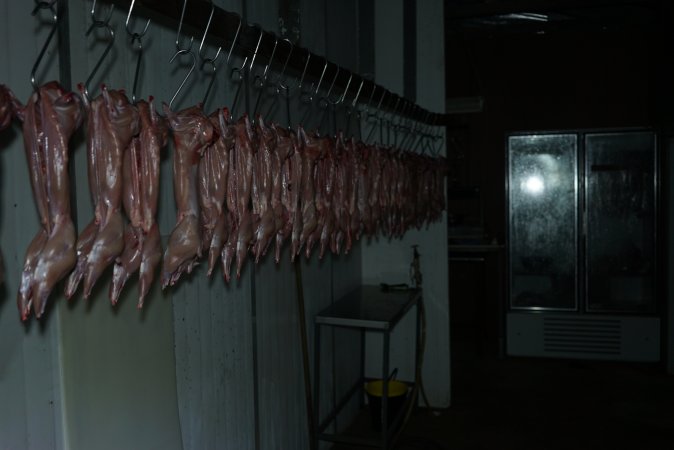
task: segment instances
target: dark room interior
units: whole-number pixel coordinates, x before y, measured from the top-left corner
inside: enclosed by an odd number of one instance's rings
[[[674,156],[674,1],[661,0],[0,0],[0,450],[159,450],[347,450],[367,448],[411,450],[674,450],[674,238]]]
[[[485,449],[498,448],[632,448],[665,449],[674,444],[674,418],[670,407],[674,394],[671,372],[671,336],[668,331],[669,291],[669,202],[670,146],[673,112],[672,60],[668,56],[674,17],[670,1],[447,1],[445,7],[448,111],[453,101],[459,106],[481,104],[473,112],[452,114],[455,123],[448,127],[448,157],[452,161],[448,187],[453,409],[462,424],[472,423],[467,434],[462,426],[448,435],[447,448]],[[596,348],[565,348],[561,359],[548,351],[542,359],[503,343],[511,336],[504,315],[514,310],[515,230],[509,214],[509,193],[508,136],[512,134],[530,134],[611,132],[647,129],[656,135],[655,208],[654,297],[652,309],[635,312],[661,318],[659,354],[647,362],[632,362],[628,358],[597,355]],[[588,318],[591,311],[583,303],[583,286],[577,286],[580,301],[573,309]],[[586,196],[580,210],[593,208]],[[587,254],[587,247],[579,238],[577,247]],[[585,327],[585,335],[577,335],[577,345],[590,333]],[[592,260],[584,260],[582,266],[589,272]],[[585,217],[576,215],[581,231]],[[544,312],[534,306],[528,310],[534,314]],[[448,429],[457,417],[444,422]],[[576,181],[584,190],[582,175]],[[554,245],[555,236],[549,236],[549,245]]]
[[[669,261],[670,194],[672,111],[674,69],[668,54],[674,28],[674,5],[663,1],[466,1],[445,1],[445,52],[447,111],[451,114],[447,132],[447,153],[450,164],[448,203],[452,407],[440,412],[421,409],[413,414],[395,449],[670,449],[674,444],[674,382],[672,378]],[[593,134],[644,131],[652,132],[658,141],[652,150],[655,168],[651,173],[654,186],[652,237],[654,267],[652,305],[614,313],[624,317],[634,314],[660,318],[661,327],[653,339],[659,341],[655,356],[623,355],[607,347],[621,340],[583,322],[524,337],[549,342],[557,346],[541,354],[508,346],[507,312],[513,311],[512,263],[508,187],[510,182],[508,135]],[[583,317],[593,317],[589,304],[583,305],[582,289],[591,283],[587,277],[572,295],[581,298],[572,308],[529,307],[529,314],[543,313],[554,319],[556,314],[571,310]],[[573,216],[581,224],[592,215],[586,212]],[[587,253],[584,241],[577,239],[573,246]],[[577,263],[590,273],[591,261]],[[554,247],[555,235],[545,244]],[[545,216],[549,210],[542,209],[535,214]],[[586,196],[584,208],[592,209]]]

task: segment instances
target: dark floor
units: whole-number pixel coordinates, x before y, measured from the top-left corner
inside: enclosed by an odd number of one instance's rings
[[[494,356],[478,356],[468,348],[463,350],[455,344],[452,365],[452,407],[436,416],[425,410],[417,410],[410,419],[396,448],[400,450],[424,449],[479,450],[582,450],[587,449],[674,450],[674,376],[666,376],[662,369],[656,366],[624,363],[511,358],[499,359]],[[360,429],[370,418],[364,413],[353,425]],[[354,447],[334,447],[341,450]]]

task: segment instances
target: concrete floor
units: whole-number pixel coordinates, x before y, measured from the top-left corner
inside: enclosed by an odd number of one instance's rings
[[[408,423],[396,448],[400,450],[426,449],[477,450],[600,450],[604,449],[655,450],[674,450],[674,376],[667,376],[658,366],[623,363],[511,358],[501,359],[477,355],[453,345],[452,385],[453,407],[436,415],[421,409],[416,411]],[[363,413],[354,424],[354,429],[367,428],[369,417]],[[334,446],[335,450],[355,447]]]

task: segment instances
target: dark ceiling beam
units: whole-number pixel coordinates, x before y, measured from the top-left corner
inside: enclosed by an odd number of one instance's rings
[[[479,3],[455,5],[450,1],[445,1],[445,16],[446,20],[456,20],[469,19],[515,13],[541,13],[562,12],[569,9],[598,8],[617,6],[642,6],[646,7],[653,6],[653,1],[648,0],[535,0],[506,0],[502,1],[483,1]]]

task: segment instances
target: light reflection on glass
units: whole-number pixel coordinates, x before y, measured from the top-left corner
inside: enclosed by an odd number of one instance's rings
[[[538,195],[544,192],[545,186],[544,182],[541,176],[533,175],[525,179],[522,185],[522,189],[527,192],[533,195]]]

